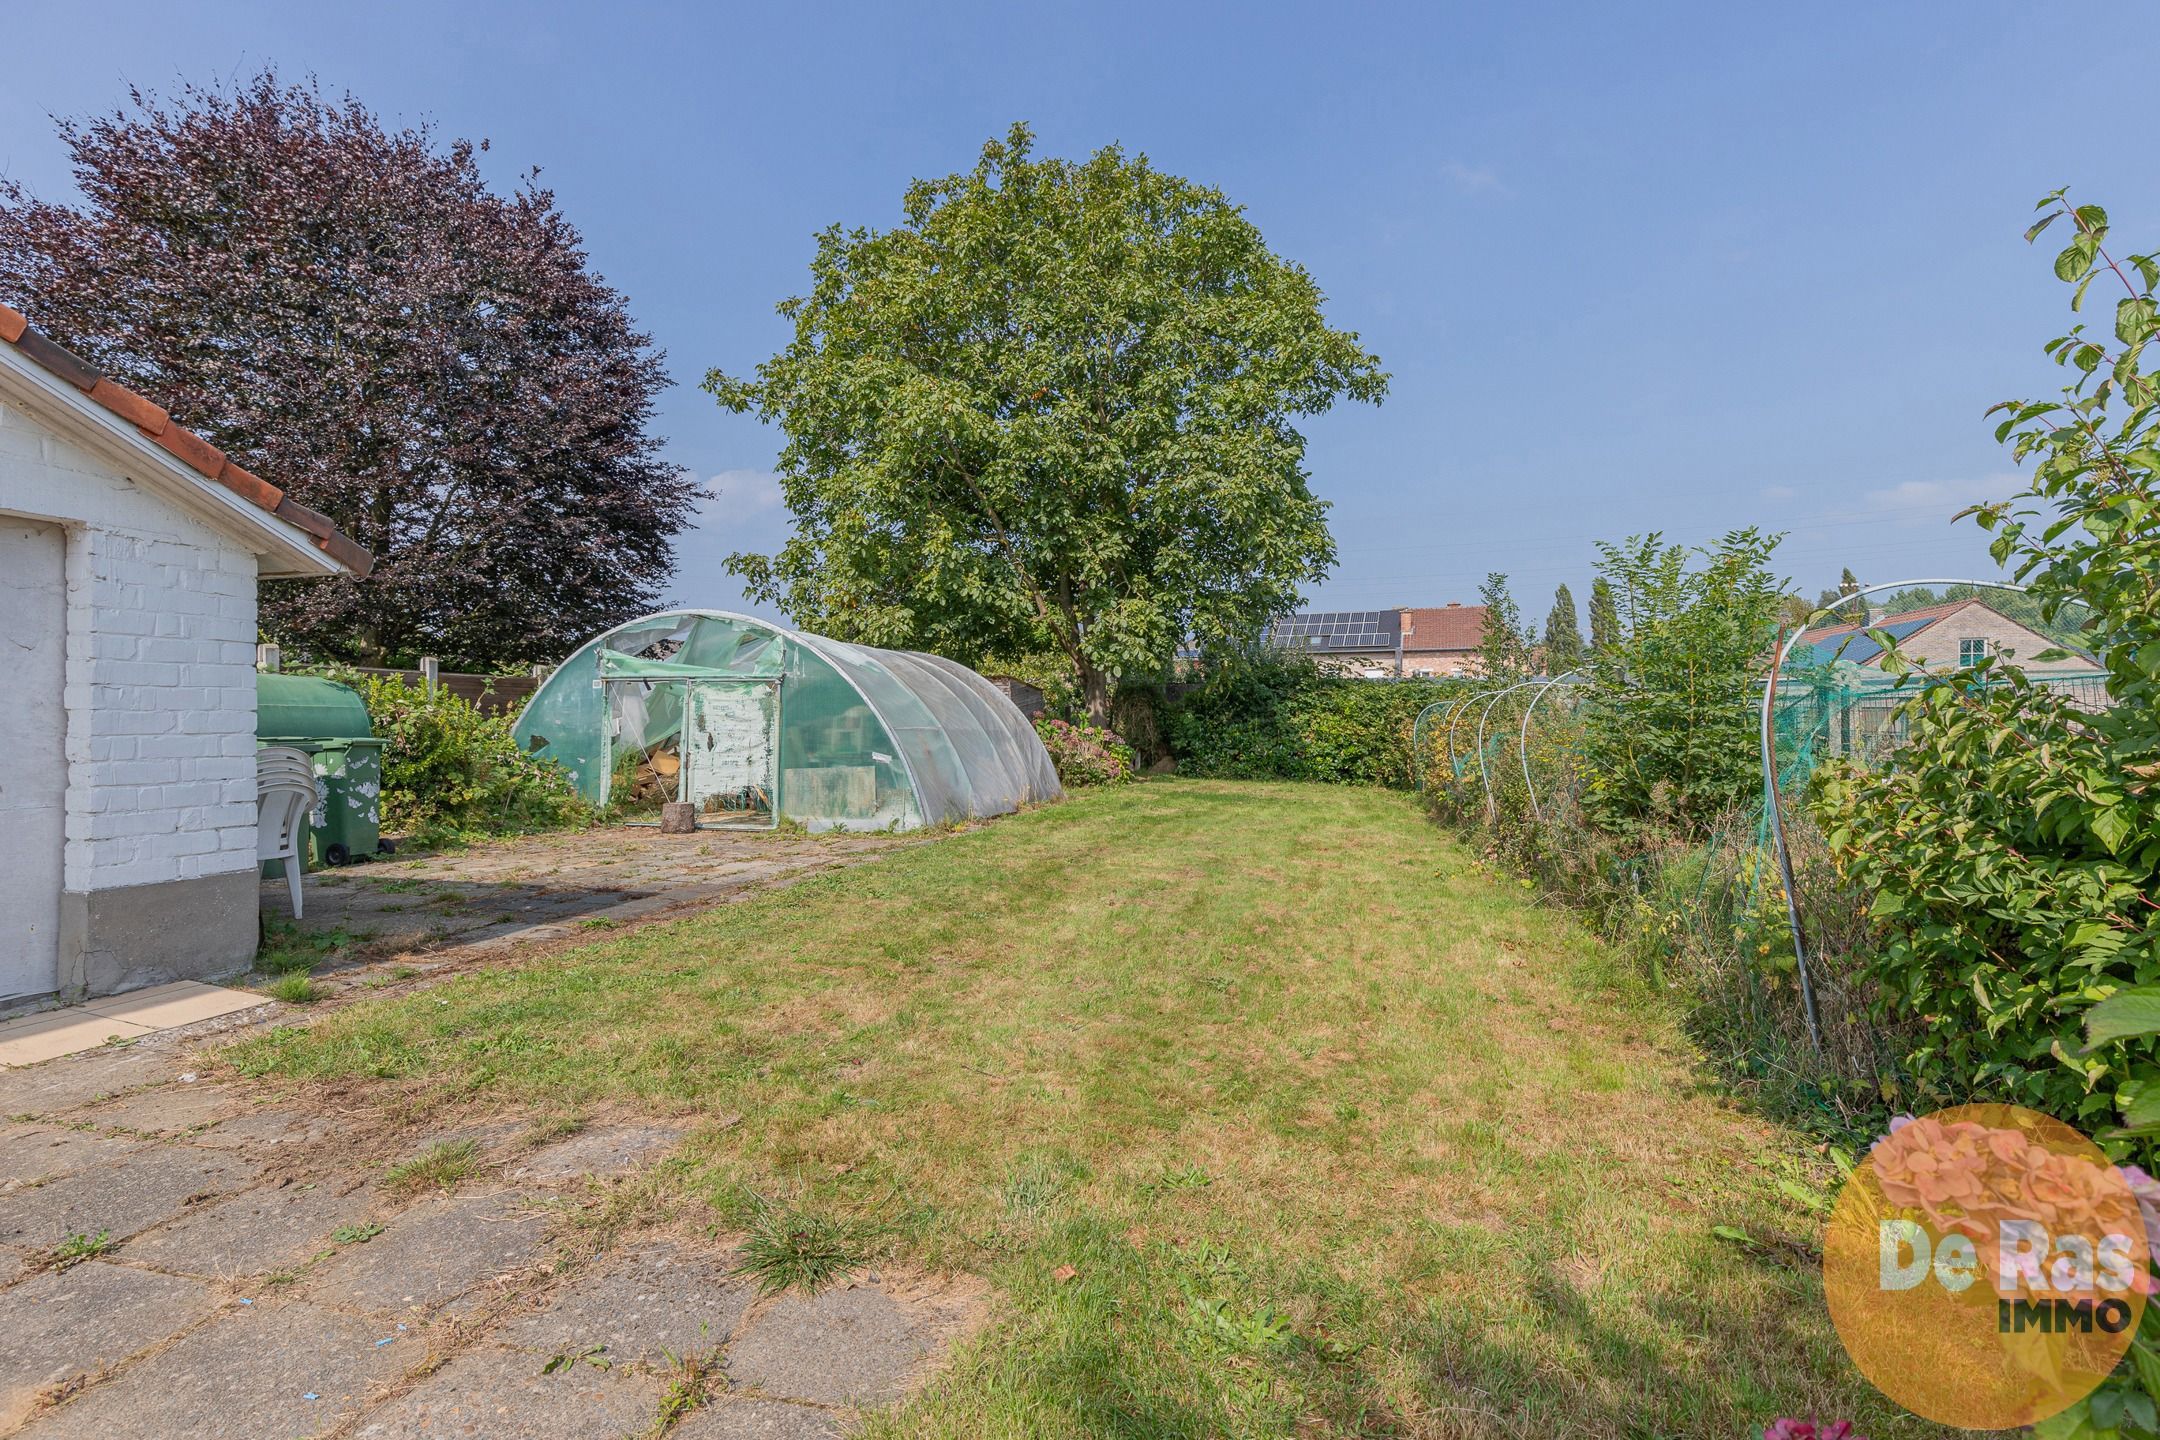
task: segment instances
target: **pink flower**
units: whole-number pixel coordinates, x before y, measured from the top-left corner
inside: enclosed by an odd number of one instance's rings
[[[1766,1426],[1763,1433],[1763,1440],[1866,1440],[1865,1436],[1858,1435],[1849,1421],[1824,1422],[1787,1417],[1775,1420]]]

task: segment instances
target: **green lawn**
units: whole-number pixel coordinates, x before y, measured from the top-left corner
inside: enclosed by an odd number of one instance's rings
[[[1811,1181],[1815,1157],[1797,1137],[1733,1110],[1695,1075],[1666,1008],[1580,930],[1422,822],[1405,796],[1346,788],[1171,781],[1089,794],[701,916],[592,944],[533,966],[480,971],[403,997],[344,1006],[231,1051],[242,1070],[296,1077],[378,1077],[399,1104],[477,1097],[544,1118],[637,1111],[712,1118],[661,1183],[664,1202],[773,1241],[772,1213],[882,1262],[970,1272],[996,1289],[994,1319],[925,1393],[868,1432],[876,1436],[1744,1435],[1781,1412],[1855,1418],[1873,1436],[1909,1434],[1849,1369],[1823,1315],[1809,1213],[1788,1196]]]

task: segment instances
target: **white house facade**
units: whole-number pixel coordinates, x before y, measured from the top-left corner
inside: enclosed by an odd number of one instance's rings
[[[250,962],[257,940],[254,647],[257,579],[366,573],[369,557],[323,518],[289,500],[132,392],[107,381],[0,305],[0,635],[9,663],[0,676],[0,1007],[52,996],[68,999],[232,972]]]

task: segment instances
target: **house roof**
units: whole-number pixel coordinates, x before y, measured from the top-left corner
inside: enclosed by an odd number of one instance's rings
[[[283,490],[238,465],[207,440],[172,421],[166,411],[135,392],[101,375],[78,356],[29,327],[25,315],[0,303],[0,340],[41,368],[61,378],[137,430],[145,440],[167,451],[177,461],[261,510],[305,533],[315,548],[357,576],[367,576],[374,561],[369,551],[341,532],[329,518],[292,499]]]
[[[1411,608],[1404,610],[1403,644],[1406,652],[1449,651],[1475,650],[1481,647],[1485,625],[1485,606],[1452,604],[1444,607]]]
[[[1877,622],[1857,620],[1811,633],[1803,649],[1812,655],[1794,654],[1794,659],[1823,666],[1838,661],[1859,665],[1871,664],[1881,657],[1884,648],[1867,632],[1882,631],[1900,642],[1959,612],[1976,605],[1998,615],[2002,614],[1981,600],[1970,597],[1892,614]]]
[[[1317,653],[1393,653],[1401,636],[1401,613],[1395,610],[1349,612],[1304,612],[1281,617],[1270,626],[1269,639],[1274,645]]]

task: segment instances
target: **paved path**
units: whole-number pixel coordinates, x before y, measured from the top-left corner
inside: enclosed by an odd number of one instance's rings
[[[533,1134],[515,1116],[416,1126],[340,1090],[273,1093],[263,1084],[214,1079],[196,1046],[291,1014],[277,1005],[132,1039],[130,1043],[0,1072],[0,1434],[39,1440],[303,1436],[574,1440],[666,1435],[684,1440],[797,1440],[842,1434],[861,1409],[889,1404],[921,1381],[984,1308],[974,1287],[868,1274],[816,1296],[757,1297],[728,1238],[639,1204],[641,1180],[685,1138],[679,1124],[631,1116],[566,1133]],[[356,867],[310,880],[306,928],[358,936],[332,989],[391,983],[424,986],[463,966],[700,906],[865,858],[894,840],[608,830],[493,844],[450,855]],[[443,1183],[400,1183],[400,1164],[448,1154]]]
[[[970,1290],[863,1275],[850,1287],[759,1301],[726,1241],[679,1223],[596,1231],[590,1221],[681,1141],[671,1124],[631,1120],[540,1139],[507,1122],[409,1133],[370,1109],[266,1099],[255,1086],[198,1078],[182,1037],[0,1074],[0,1422],[0,1432],[43,1440],[186,1436],[588,1437],[665,1434],[689,1440],[839,1436],[857,1410],[901,1397],[981,1309]],[[397,1190],[390,1167],[447,1142],[472,1168],[450,1186]]]
[[[469,849],[409,859],[394,857],[313,873],[306,879],[304,930],[342,930],[357,941],[354,957],[371,958],[456,947],[505,947],[572,936],[682,908],[708,904],[852,863],[909,839],[880,835],[801,835],[704,830],[685,836],[663,835],[652,827],[608,826],[479,844]],[[262,909],[272,920],[290,920],[285,884],[279,879],[262,886]]]

